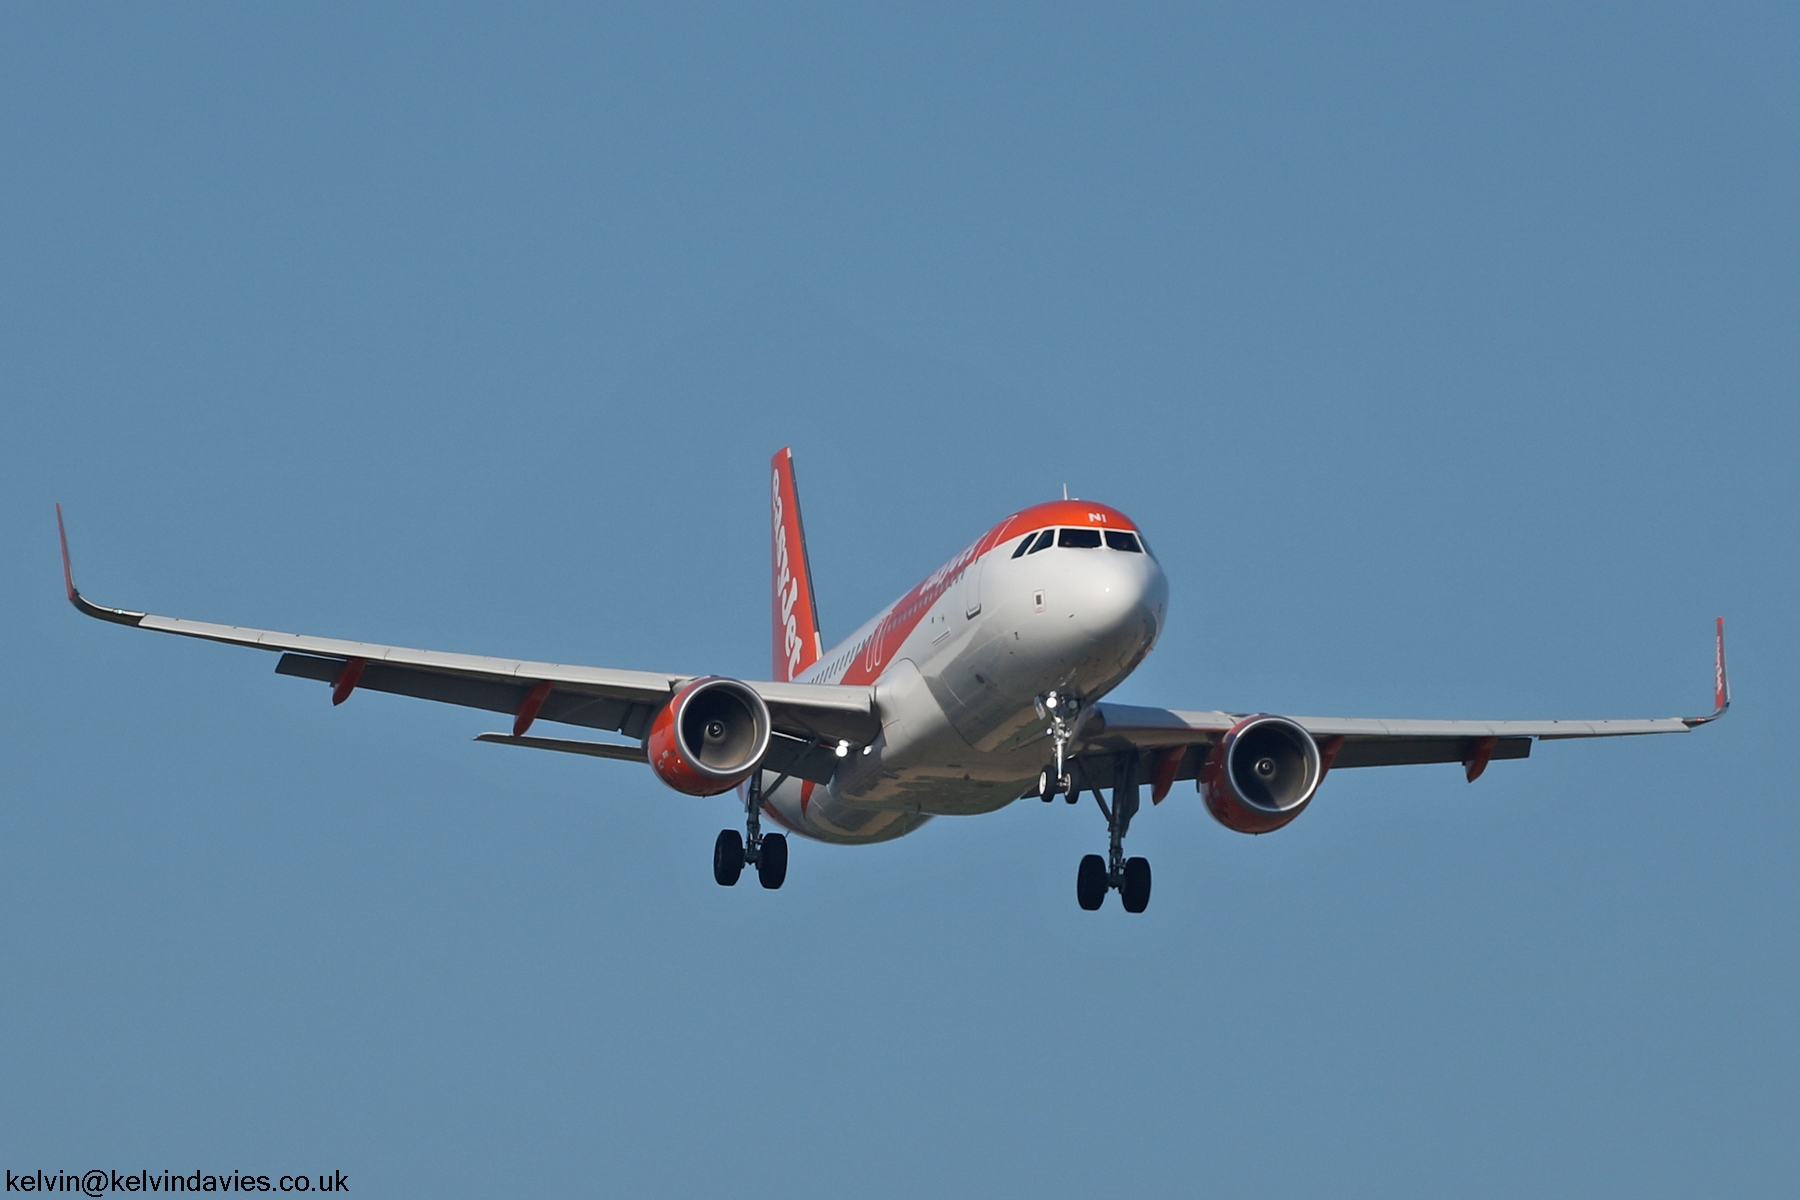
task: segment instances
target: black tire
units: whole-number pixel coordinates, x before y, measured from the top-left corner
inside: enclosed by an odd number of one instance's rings
[[[1077,898],[1081,909],[1089,911],[1098,910],[1103,904],[1108,888],[1106,860],[1096,854],[1091,854],[1083,857],[1078,868],[1077,885]]]
[[[1052,777],[1050,769],[1046,767],[1040,773],[1038,780],[1038,793],[1043,801],[1047,803],[1051,801],[1055,794]]]
[[[1150,865],[1144,857],[1132,857],[1126,862],[1121,883],[1121,902],[1128,913],[1142,913],[1147,907],[1151,893],[1152,879]]]
[[[785,879],[788,863],[788,847],[785,835],[778,833],[764,835],[757,867],[758,876],[762,887],[771,890],[780,889]]]
[[[722,830],[716,839],[713,858],[713,871],[716,882],[722,886],[734,886],[739,880],[745,864],[743,839],[735,829]]]

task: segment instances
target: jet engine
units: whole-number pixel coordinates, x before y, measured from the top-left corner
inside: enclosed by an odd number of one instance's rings
[[[1289,823],[1307,806],[1324,774],[1319,746],[1306,730],[1290,719],[1265,714],[1246,718],[1233,727],[1215,747],[1203,765],[1198,782],[1205,805],[1217,821],[1236,832],[1255,834],[1270,832]]]
[[[771,740],[771,719],[765,702],[751,687],[737,680],[719,677],[704,677],[685,686],[656,714],[645,744],[650,764],[662,781],[675,790],[692,795],[710,795],[728,791],[748,777],[762,761]]]

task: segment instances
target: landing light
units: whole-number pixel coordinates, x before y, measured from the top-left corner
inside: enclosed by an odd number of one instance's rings
[[[835,751],[837,757],[842,758],[848,757],[849,743],[845,740],[840,740],[837,745]]]

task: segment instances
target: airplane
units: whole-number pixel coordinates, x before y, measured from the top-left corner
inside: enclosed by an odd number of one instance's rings
[[[360,688],[512,715],[511,732],[482,733],[477,741],[646,764],[665,785],[692,796],[735,794],[745,813],[743,833],[728,827],[714,841],[713,878],[731,887],[751,865],[764,889],[781,888],[789,866],[786,835],[762,830],[763,818],[798,836],[840,845],[880,842],[914,832],[933,817],[993,812],[1027,796],[1076,803],[1089,792],[1107,823],[1108,855],[1084,855],[1076,873],[1078,907],[1096,911],[1113,890],[1128,913],[1143,913],[1152,893],[1149,863],[1123,850],[1146,787],[1155,806],[1181,781],[1192,780],[1208,812],[1227,829],[1251,835],[1276,831],[1301,815],[1331,770],[1399,764],[1459,763],[1471,783],[1494,761],[1526,758],[1534,741],[1685,732],[1719,719],[1730,707],[1722,617],[1716,623],[1714,711],[1705,716],[1634,720],[1470,721],[1312,717],[1130,706],[1103,700],[1149,655],[1165,625],[1169,583],[1141,528],[1116,507],[1065,497],[1010,514],[831,649],[823,645],[790,447],[770,461],[772,672],[768,681],[547,663],[431,651],[198,622],[93,604],[75,586],[60,503],[57,512],[67,597],[81,613],[109,622],[280,653],[276,673],[326,683],[337,706]],[[529,732],[539,720],[619,733],[624,741],[544,737]]]

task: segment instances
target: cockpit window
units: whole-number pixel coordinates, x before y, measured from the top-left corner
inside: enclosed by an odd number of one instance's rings
[[[1035,532],[1023,538],[1011,556],[1013,558],[1017,558],[1025,554],[1037,536]]]
[[[1070,548],[1099,548],[1102,543],[1101,530],[1089,528],[1065,528],[1059,531],[1058,546]]]
[[[1035,553],[1048,547],[1052,542],[1055,536],[1055,529],[1046,529],[1039,534],[1035,543],[1028,553]]]
[[[1105,540],[1108,547],[1114,550],[1136,553],[1142,552],[1137,536],[1130,532],[1125,531],[1107,530],[1105,534]]]

